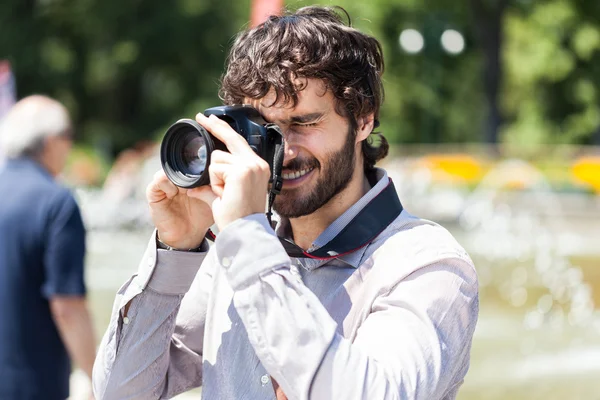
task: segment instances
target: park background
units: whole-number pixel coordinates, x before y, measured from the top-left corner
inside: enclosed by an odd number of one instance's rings
[[[600,2],[589,0],[346,0],[315,2],[287,0],[285,6],[293,9],[309,4],[340,5],[350,13],[354,26],[380,39],[386,61],[384,80],[386,98],[381,113],[381,130],[392,144],[391,154],[381,165],[389,170],[407,210],[447,226],[472,255],[480,277],[481,314],[473,345],[472,364],[458,399],[600,399],[600,218]],[[105,332],[116,288],[134,272],[152,228],[143,198],[145,186],[160,165],[156,147],[169,124],[220,103],[216,93],[225,58],[235,33],[283,2],[275,0],[1,0],[0,11],[0,108],[7,105],[7,98],[39,93],[55,97],[67,106],[75,121],[75,148],[62,180],[75,189],[88,230],[87,282],[98,338]],[[79,375],[74,374],[74,399],[86,391]]]

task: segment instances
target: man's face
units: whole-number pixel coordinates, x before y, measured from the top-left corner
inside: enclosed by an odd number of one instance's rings
[[[273,208],[279,215],[289,218],[295,218],[311,214],[320,208],[345,189],[351,180],[356,169],[362,165],[362,161],[357,162],[357,139],[347,119],[336,113],[334,96],[328,91],[320,80],[309,79],[305,89],[299,93],[299,102],[295,108],[278,104],[272,105],[273,95],[251,102],[261,113],[267,121],[277,123],[283,130],[286,143],[283,171],[284,182],[282,191],[276,198]]]

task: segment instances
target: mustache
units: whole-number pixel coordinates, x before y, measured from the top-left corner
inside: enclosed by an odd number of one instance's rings
[[[320,168],[320,163],[316,158],[308,159],[301,159],[295,158],[287,164],[283,166],[284,169],[295,170],[299,170],[315,168]]]

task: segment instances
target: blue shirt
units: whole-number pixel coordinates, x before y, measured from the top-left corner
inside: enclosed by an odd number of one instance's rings
[[[79,296],[85,295],[83,270],[85,250],[85,232],[78,206],[69,190],[61,186],[36,162],[26,159],[8,160],[0,171],[0,399],[23,400],[43,400],[66,399],[69,394],[70,361],[50,312],[49,299],[56,295]]]

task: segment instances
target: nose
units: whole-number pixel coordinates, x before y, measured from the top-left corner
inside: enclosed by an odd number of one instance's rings
[[[284,165],[286,165],[292,160],[296,158],[299,154],[298,137],[294,133],[290,125],[284,122],[278,121],[276,122],[281,129],[284,141]]]
[[[298,154],[298,150],[296,146],[292,143],[291,143],[287,140],[285,140],[284,149],[284,165],[290,160],[296,158]]]

